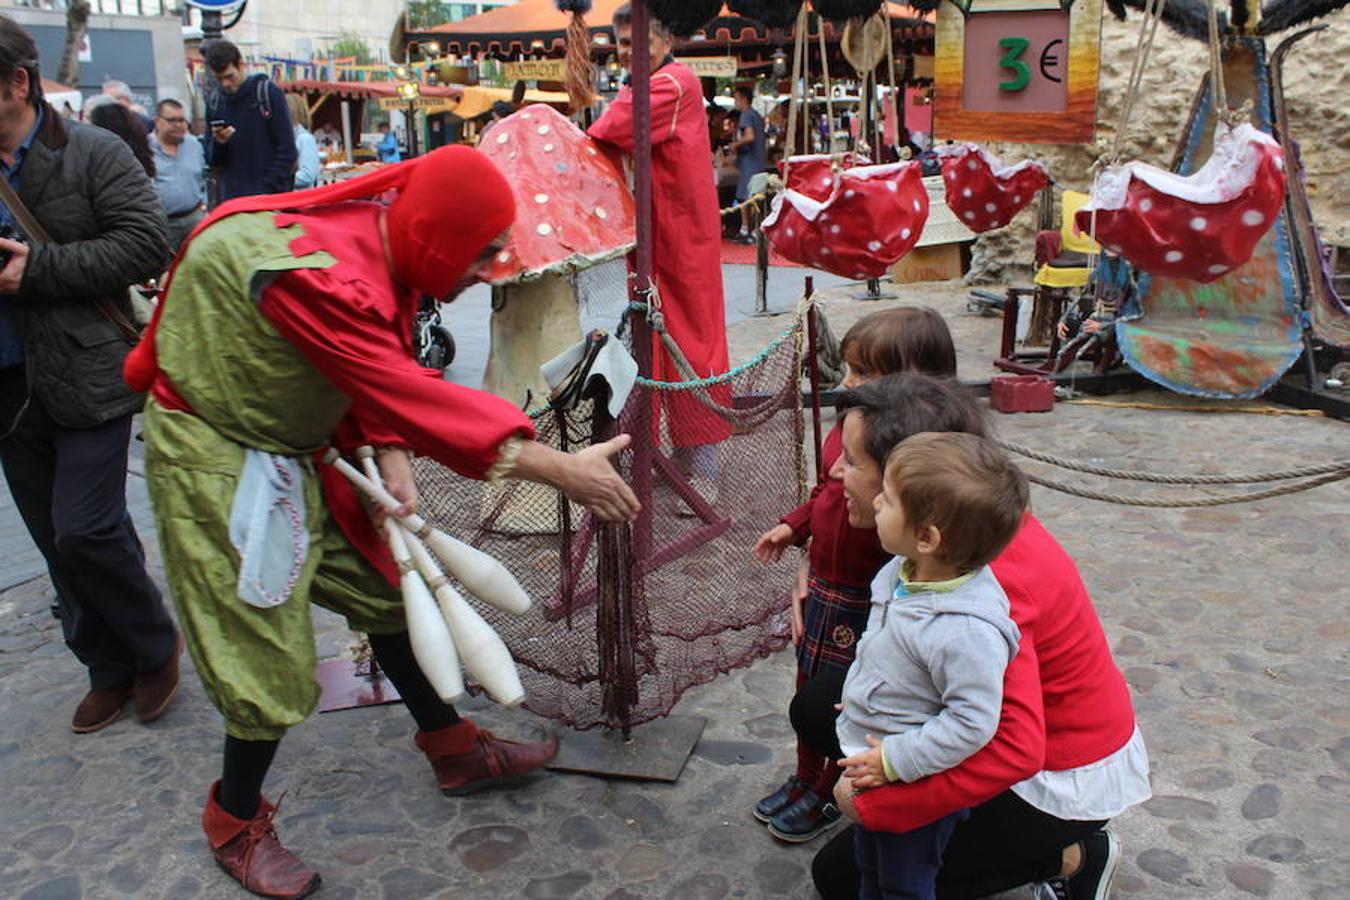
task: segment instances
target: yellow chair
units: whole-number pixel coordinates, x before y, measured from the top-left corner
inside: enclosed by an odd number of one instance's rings
[[[1088,282],[1092,270],[1089,266],[1089,256],[1100,253],[1100,245],[1086,234],[1079,231],[1075,225],[1075,214],[1089,201],[1089,195],[1079,192],[1065,190],[1063,194],[1061,204],[1062,224],[1060,230],[1060,247],[1057,255],[1039,267],[1034,279],[1037,285],[1049,288],[1070,289],[1084,287]]]

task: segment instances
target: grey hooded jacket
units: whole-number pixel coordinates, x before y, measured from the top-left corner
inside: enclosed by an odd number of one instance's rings
[[[898,557],[884,567],[872,584],[872,605],[868,623],[843,686],[841,711],[835,727],[846,757],[868,749],[864,736],[881,738],[887,765],[903,782],[910,782],[954,767],[988,743],[995,733],[1002,709],[1004,670],[1017,653],[1020,634],[1009,616],[1009,600],[988,565],[952,592],[926,592],[893,598],[902,559]]]

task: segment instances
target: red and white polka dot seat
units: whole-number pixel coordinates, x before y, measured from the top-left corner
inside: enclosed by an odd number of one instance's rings
[[[1012,165],[1005,165],[997,158],[977,146],[963,145],[938,147],[935,151],[941,159],[947,204],[963,224],[973,232],[980,233],[1002,227],[1010,223],[1013,217],[1030,203],[1050,179],[1041,163],[1025,160]]]
[[[792,261],[858,281],[879,277],[915,246],[926,222],[930,205],[917,162],[835,168],[828,156],[791,159],[785,189],[777,195],[762,227],[775,250]]]
[[[1204,283],[1216,280],[1249,260],[1259,240],[1273,225],[1285,198],[1286,176],[1282,148],[1274,138],[1245,123],[1230,131],[1221,123],[1216,130],[1213,153],[1202,169],[1187,177],[1136,162],[1110,168],[1097,179],[1090,202],[1076,214],[1076,223],[1107,249],[1124,257],[1143,272]]]

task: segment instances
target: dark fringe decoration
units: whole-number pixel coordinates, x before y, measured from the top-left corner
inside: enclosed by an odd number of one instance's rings
[[[652,15],[677,37],[686,37],[699,30],[718,15],[722,6],[721,0],[649,0],[648,6]]]
[[[787,29],[795,23],[803,0],[729,0],[727,7],[732,13],[757,22],[767,29]]]
[[[1234,28],[1240,32],[1246,29],[1249,19],[1249,9],[1246,0],[1231,0],[1230,7],[1231,11],[1230,16]]]
[[[882,5],[881,0],[812,0],[812,5],[815,12],[823,18],[833,21],[842,21],[854,18],[866,18],[874,15],[880,10]]]
[[[1261,35],[1268,35],[1303,25],[1336,12],[1346,5],[1347,0],[1274,0],[1263,7],[1262,18],[1257,30]]]
[[[555,4],[559,11],[565,13],[572,13],[583,15],[590,12],[592,8],[592,4],[591,0],[555,0]]]

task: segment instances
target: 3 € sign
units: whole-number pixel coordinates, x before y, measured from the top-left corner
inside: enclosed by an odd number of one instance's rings
[[[1091,142],[1095,126],[1100,40],[1101,0],[1076,0],[1065,10],[1057,0],[978,0],[964,13],[950,3],[939,10],[935,67],[935,133],[941,138],[1056,143]]]

